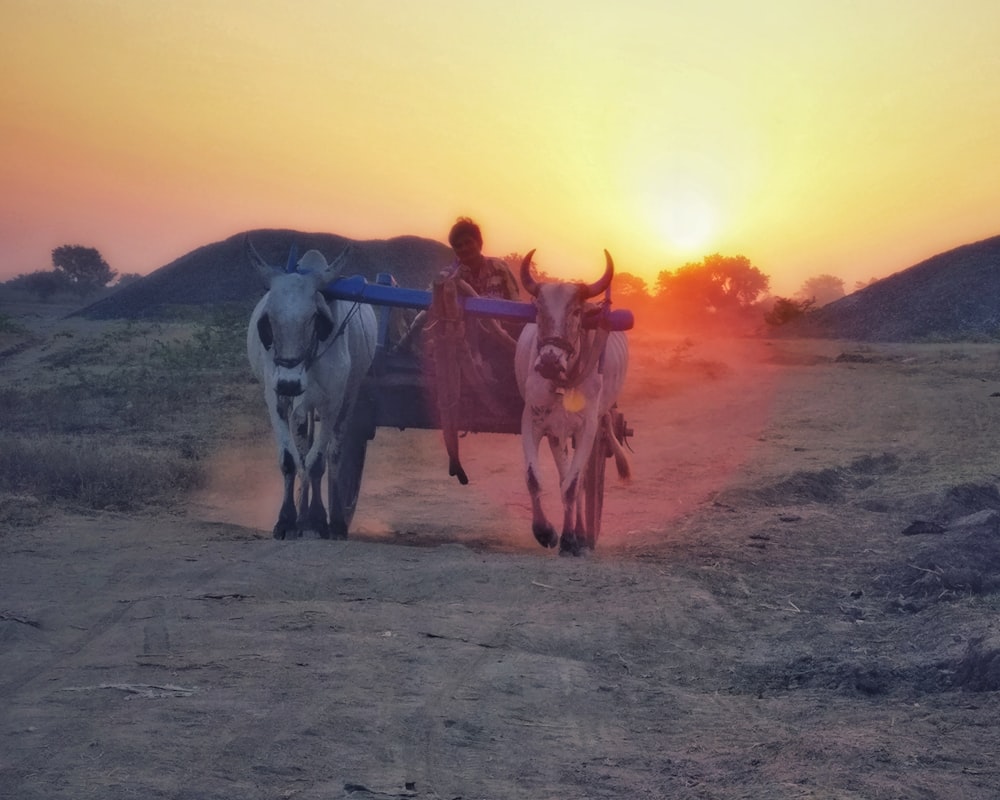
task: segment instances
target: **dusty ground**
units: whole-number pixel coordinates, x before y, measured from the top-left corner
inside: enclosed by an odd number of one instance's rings
[[[215,457],[216,479],[188,506],[163,515],[56,514],[39,526],[4,530],[0,541],[0,796],[23,798],[447,798],[996,798],[1000,789],[1000,666],[998,490],[1000,350],[988,345],[858,345],[839,342],[637,342],[625,411],[635,430],[632,484],[608,483],[604,536],[589,558],[561,558],[533,543],[515,438],[472,436],[462,442],[469,487],[447,478],[443,450],[434,432],[380,430],[372,445],[353,538],[345,542],[271,540],[279,481],[269,444],[246,437]]]

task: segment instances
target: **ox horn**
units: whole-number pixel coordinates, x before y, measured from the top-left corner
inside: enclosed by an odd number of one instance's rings
[[[266,262],[253,245],[248,233],[244,240],[244,251],[247,258],[261,276],[267,286],[269,287],[272,279],[276,273],[282,272]]]
[[[291,273],[296,271],[296,266],[298,262],[298,248],[294,241],[290,248],[285,270],[286,273]]]
[[[354,249],[352,243],[347,243],[343,249],[329,265],[323,277],[327,283],[331,282],[338,278],[349,260]]]
[[[537,295],[540,287],[538,283],[531,274],[531,263],[535,250],[533,249],[526,255],[522,261],[520,269],[520,274],[521,282],[526,292],[533,297]]]
[[[614,274],[614,264],[612,258],[606,249],[604,252],[606,259],[606,267],[603,276],[596,282],[585,286],[584,295],[589,298],[597,296],[606,290],[610,284]]]

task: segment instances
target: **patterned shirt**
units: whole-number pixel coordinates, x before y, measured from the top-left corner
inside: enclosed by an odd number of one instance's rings
[[[471,268],[463,263],[452,265],[442,271],[442,277],[457,277],[467,282],[479,295],[512,300],[519,300],[519,287],[512,273],[506,263],[499,258],[484,257],[484,261],[477,275],[474,276]]]

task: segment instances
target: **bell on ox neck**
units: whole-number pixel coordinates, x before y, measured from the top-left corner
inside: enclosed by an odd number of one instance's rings
[[[571,389],[564,392],[563,399],[563,406],[566,411],[573,413],[580,411],[585,407],[586,403],[585,397],[582,392],[575,389]]]

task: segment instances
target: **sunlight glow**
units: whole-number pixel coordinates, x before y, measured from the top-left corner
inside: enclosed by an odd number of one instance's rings
[[[661,213],[662,231],[673,250],[685,254],[701,254],[709,245],[717,225],[717,214],[703,195],[693,190],[685,190],[672,195],[664,201]]]
[[[785,0],[666,4],[632,0],[611,4],[501,0],[360,3],[296,0],[290,6],[267,0],[6,0],[0,3],[0,73],[18,78],[0,83],[0,279],[48,267],[50,249],[69,242],[96,247],[118,271],[148,273],[196,247],[256,226],[328,231],[359,239],[412,234],[442,240],[455,216],[472,215],[483,225],[488,254],[538,250],[539,264],[561,278],[598,274],[607,248],[621,269],[648,279],[714,252],[747,255],[787,294],[816,274],[836,274],[848,284],[905,268],[939,251],[997,234],[1000,170],[993,133],[1000,125],[1000,61],[995,56],[1000,2],[969,0],[959,5],[894,1],[853,5]]]

